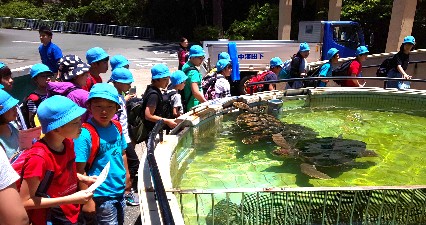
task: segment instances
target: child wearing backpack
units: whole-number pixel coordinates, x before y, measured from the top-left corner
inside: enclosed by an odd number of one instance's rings
[[[19,143],[19,131],[14,122],[17,117],[17,105],[19,101],[11,96],[4,90],[0,89],[0,143],[1,147],[5,150],[6,154],[9,159],[17,152],[20,150]]]
[[[171,119],[176,118],[183,114],[183,107],[181,99],[181,94],[180,96],[179,91],[183,90],[185,86],[186,81],[188,77],[182,71],[178,70],[171,74],[170,79],[171,82],[169,86],[167,91],[165,93],[166,98],[170,98],[170,107],[166,107],[170,108],[168,114],[171,114],[168,116],[164,116],[167,118]]]
[[[349,67],[347,75],[350,76],[355,77],[359,77],[362,71],[362,62],[364,62],[367,58],[369,52],[366,46],[359,46],[356,51],[356,56],[355,60],[352,61]],[[345,80],[341,81],[341,86],[344,87],[363,87],[365,83],[364,84],[360,84],[359,80]]]
[[[96,215],[97,223],[101,225],[106,224],[124,224],[124,210],[125,204],[124,193],[126,185],[126,177],[129,177],[127,161],[125,150],[127,146],[126,138],[122,132],[122,128],[119,122],[112,119],[120,107],[119,96],[117,89],[111,85],[106,83],[98,83],[93,86],[90,91],[87,106],[93,117],[83,124],[84,128],[79,136],[75,141],[75,148],[77,168],[77,173],[83,175],[98,176],[106,165],[110,162],[110,169],[105,181],[95,190],[93,200],[83,206],[83,212],[88,219],[92,215]],[[84,183],[80,182],[80,189],[84,190],[88,188]]]
[[[92,198],[93,193],[85,191],[78,191],[78,181],[83,182],[89,185],[93,184],[95,180],[89,177],[77,175],[73,139],[78,137],[81,131],[81,116],[85,113],[86,109],[80,107],[70,100],[62,96],[54,96],[47,99],[41,103],[37,110],[37,115],[41,124],[42,130],[45,135],[42,139],[38,141],[29,149],[24,151],[15,159],[11,160],[13,168],[21,175],[21,179],[17,181],[17,186],[24,206],[33,225],[42,225],[49,224],[48,221],[54,225],[65,224],[77,224],[77,219],[80,212],[80,204],[84,204]]]
[[[78,56],[74,55],[66,55],[60,59],[59,64],[59,70],[61,79],[64,82],[48,82],[47,87],[47,96],[60,95],[64,96],[70,99],[74,102],[81,107],[86,108],[86,104],[89,93],[85,90],[83,88],[86,83],[90,66],[82,61]],[[82,116],[82,121],[85,122],[89,117],[91,113],[87,112]]]
[[[24,100],[24,102],[21,108],[27,127],[28,128],[32,128],[36,127],[34,119],[36,112],[37,108],[43,100],[44,101],[47,97],[47,84],[54,75],[52,71],[45,65],[40,63],[32,66],[30,71],[30,75],[32,79],[36,86],[35,91],[28,95]]]
[[[306,69],[307,63],[306,59],[309,55],[310,53],[310,49],[309,45],[305,42],[300,44],[299,49],[297,53],[293,58],[290,64],[290,78],[301,78],[306,77],[307,73]],[[286,89],[297,89],[303,87],[303,82],[301,81],[295,81],[291,82],[287,82]]]
[[[339,56],[339,50],[338,50],[335,48],[331,48],[327,53],[326,58],[328,61],[327,63],[323,64],[319,70],[319,72],[318,76],[321,77],[330,77],[332,76],[333,66],[334,65],[338,62]],[[327,80],[320,80],[318,83],[318,87],[326,87],[328,82],[330,82]]]
[[[214,91],[215,91],[213,99],[215,99],[227,97],[231,96],[230,90],[230,86],[229,81],[226,79],[231,75],[232,69],[231,61],[227,59],[221,59],[217,62],[216,66],[217,70],[216,81],[214,87]]]
[[[120,123],[122,127],[122,132],[127,143],[126,154],[130,177],[126,186],[125,195],[125,200],[127,205],[135,206],[139,205],[139,201],[137,195],[132,188],[133,181],[136,176],[139,165],[139,160],[137,155],[135,151],[135,147],[131,140],[129,136],[128,126],[128,122],[126,106],[126,101],[125,95],[130,89],[131,85],[134,81],[132,73],[127,69],[123,67],[118,67],[113,70],[109,82],[112,82],[113,86],[115,87],[119,94],[119,99],[120,109],[116,114]],[[112,58],[110,62],[113,62]]]
[[[410,79],[413,77],[406,73],[406,71],[408,67],[409,59],[409,55],[412,50],[413,50],[415,43],[415,38],[412,36],[406,36],[404,39],[402,44],[401,44],[399,52],[393,57],[391,65],[393,66],[389,71],[387,74],[388,79],[389,78],[399,78]],[[406,89],[410,88],[410,83],[406,81],[407,82],[399,81],[388,81],[386,87],[387,88],[391,88]]]
[[[87,62],[90,66],[89,75],[86,81],[86,85],[84,86],[84,90],[89,91],[95,83],[102,83],[102,79],[100,76],[101,73],[105,73],[108,71],[108,67],[109,55],[102,48],[98,47],[96,47],[89,49],[86,53],[86,58]]]
[[[163,64],[155,64],[151,69],[152,78],[151,83],[147,88],[143,96],[143,102],[142,109],[144,113],[144,128],[148,134],[154,129],[155,124],[158,120],[163,119],[165,125],[166,125],[170,128],[174,128],[177,124],[174,119],[165,118],[164,113],[164,103],[162,94],[161,90],[166,88],[169,82],[170,73],[168,67]]]

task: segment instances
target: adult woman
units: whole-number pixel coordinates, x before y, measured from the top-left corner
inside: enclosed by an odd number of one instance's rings
[[[184,37],[183,36],[180,40],[179,48],[178,52],[178,56],[179,64],[178,69],[181,70],[183,65],[185,64],[188,59],[189,52],[188,47],[188,40]]]

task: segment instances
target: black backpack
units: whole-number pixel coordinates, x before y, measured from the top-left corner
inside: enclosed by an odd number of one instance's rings
[[[383,61],[379,67],[376,72],[376,76],[379,77],[387,77],[388,72],[394,67],[394,63],[393,62],[394,56],[391,56]]]
[[[308,71],[307,76],[308,77],[318,77],[322,66],[319,66],[313,69]],[[314,87],[318,85],[319,80],[305,80],[304,83],[304,87]]]
[[[333,68],[332,75],[333,77],[340,76],[349,76],[348,72],[351,64],[353,61],[354,60],[350,60],[343,63],[343,64],[338,67],[334,69]],[[343,81],[344,80],[333,80],[339,85],[341,85]]]
[[[154,90],[148,90],[149,86],[142,97],[143,98],[133,98],[129,99],[126,103],[126,108],[128,123],[128,130],[130,139],[135,143],[138,144],[148,139],[149,132],[147,130],[144,125],[145,117],[144,111],[145,109],[143,102],[144,97],[149,95],[152,93],[158,93]]]
[[[171,98],[172,98],[173,95],[177,93],[177,91],[173,90],[169,92],[165,91],[162,96],[163,100],[163,117],[165,118],[172,119],[173,117],[173,105],[174,103]]]

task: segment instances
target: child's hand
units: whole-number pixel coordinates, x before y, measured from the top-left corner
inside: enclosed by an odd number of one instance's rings
[[[125,100],[126,101],[127,101],[132,98],[136,97],[136,94],[127,94],[127,96],[126,94],[124,98]]]
[[[164,123],[168,126],[173,129],[174,128],[177,126],[177,122],[176,124],[175,120],[171,119],[164,119]]]
[[[78,180],[83,183],[87,185],[88,186],[89,186],[96,182],[97,178],[96,176],[88,176],[77,173]]]
[[[93,193],[89,191],[85,190],[81,190],[71,195],[69,195],[71,203],[74,204],[84,204],[88,202],[88,201],[92,199],[93,195]]]

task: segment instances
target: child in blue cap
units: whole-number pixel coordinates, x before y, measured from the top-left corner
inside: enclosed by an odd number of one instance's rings
[[[44,101],[47,97],[47,92],[46,88],[48,83],[54,75],[52,71],[45,65],[40,63],[32,66],[30,72],[30,76],[36,87],[36,89],[24,99],[23,107],[21,107],[22,113],[26,122],[27,128],[32,128],[36,126],[34,119],[36,112],[37,108],[43,100]]]
[[[0,77],[1,85],[3,85],[3,89],[8,92],[10,93],[12,91],[13,87],[13,82],[12,73],[10,69],[5,63],[1,62],[0,63]]]
[[[227,97],[231,96],[230,89],[230,84],[227,78],[231,75],[232,69],[231,61],[228,59],[220,59],[216,64],[217,71],[216,80],[217,78],[214,88],[215,93],[213,97],[213,99],[215,99]]]
[[[112,85],[105,83],[98,83],[93,86],[90,91],[87,106],[93,117],[87,121],[87,125],[92,127],[97,134],[99,142],[98,151],[94,160],[90,168],[86,168],[90,155],[93,143],[91,133],[87,128],[83,128],[81,134],[75,141],[75,148],[77,168],[77,172],[82,175],[86,174],[90,176],[98,176],[107,163],[110,162],[110,169],[105,181],[95,190],[93,200],[83,206],[83,214],[92,215],[95,211],[98,224],[124,224],[124,205],[125,207],[124,193],[128,176],[128,168],[125,149],[127,148],[127,143],[123,133],[120,123],[112,120],[120,107],[119,95],[117,89]],[[84,183],[80,183],[80,189],[84,190],[88,188]]]
[[[306,76],[306,69],[307,63],[306,58],[309,56],[310,52],[310,48],[308,44],[309,43],[304,42],[299,45],[299,50],[295,56],[293,58],[290,65],[290,78],[302,78]],[[297,89],[303,87],[303,82],[301,81],[297,81],[293,82],[288,82],[286,86],[287,89]]]
[[[19,143],[19,133],[18,129],[13,121],[15,121],[17,117],[17,105],[19,101],[11,96],[4,90],[0,89],[0,147],[2,147],[6,153],[7,157],[10,159],[16,152],[20,150]]]
[[[129,170],[130,178],[130,183],[127,184],[125,192],[125,200],[127,205],[135,206],[139,205],[138,195],[133,191],[132,186],[133,181],[136,176],[139,165],[139,160],[135,151],[135,146],[132,142],[129,136],[128,125],[128,120],[126,107],[126,103],[129,98],[134,96],[124,95],[130,90],[131,85],[134,81],[132,73],[124,67],[119,67],[114,69],[113,70],[109,82],[112,82],[113,85],[117,90],[119,94],[119,100],[120,108],[116,114],[120,123],[122,127],[122,132],[126,140],[127,145],[126,152],[128,166]],[[114,56],[111,60],[111,64],[113,67],[113,60]]]
[[[108,70],[108,66],[109,56],[105,51],[105,50],[99,47],[95,47],[90,49],[86,52],[86,56],[87,62],[90,66],[89,75],[86,82],[86,86],[83,88],[89,92],[91,88],[94,84],[98,83],[102,83],[102,79],[100,76],[101,73],[106,73]]]
[[[402,44],[401,44],[399,52],[392,58],[391,62],[392,68],[388,71],[387,77],[392,78],[403,78],[408,80],[412,78],[406,71],[408,67],[409,60],[409,56],[410,52],[414,49],[415,44],[416,44],[414,36],[406,36],[403,40]],[[389,88],[407,89],[411,87],[410,82],[406,81],[388,81],[386,87]]]
[[[335,48],[331,48],[327,53],[326,58],[328,61],[328,62],[322,65],[319,72],[319,77],[330,77],[332,76],[333,66],[334,65],[338,63],[339,55],[339,50]],[[328,82],[330,82],[327,80],[323,80],[318,82],[318,87],[326,87]]]
[[[196,67],[201,65],[203,62],[205,57],[205,53],[202,47],[198,45],[195,45],[190,48],[189,55],[189,59],[187,63],[182,67],[182,70],[188,77],[184,90],[183,103],[185,112],[189,110],[193,107],[199,105],[199,104],[207,101],[204,96],[201,83],[202,79],[202,75]]]
[[[355,60],[352,61],[349,67],[348,72],[348,76],[357,77],[361,76],[362,68],[362,62],[364,62],[367,58],[369,51],[367,47],[365,46],[359,46],[356,51],[356,55]],[[365,83],[364,81],[362,85],[359,80],[353,80],[344,80],[341,82],[341,86],[344,87],[362,87],[366,84]]]
[[[166,118],[176,118],[183,114],[184,113],[181,98],[181,94],[180,96],[179,91],[181,91],[184,89],[187,78],[187,76],[182,71],[178,70],[171,74],[170,79],[171,82],[166,93],[166,95],[172,95],[170,96],[171,102],[171,110],[170,114],[172,115]]]
[[[34,144],[30,149],[24,151],[20,157],[24,157],[24,159],[17,159],[16,163],[11,164],[15,170],[22,170],[22,180],[17,182],[17,186],[23,203],[27,208],[27,212],[33,225],[49,224],[48,221],[52,224],[77,224],[78,217],[80,213],[80,204],[84,204],[92,198],[93,193],[84,190],[79,192],[78,183],[81,182],[90,185],[94,183],[96,179],[82,175],[78,175],[76,170],[75,155],[73,142],[73,138],[77,138],[81,131],[81,116],[85,113],[86,109],[80,107],[70,100],[62,96],[54,96],[47,99],[41,103],[37,110],[37,115],[40,121],[43,133],[46,135]],[[50,184],[44,192],[39,194],[37,191],[40,184],[49,174],[49,172],[53,172]],[[20,166],[18,162],[23,162]]]
[[[129,69],[129,61],[122,55],[114,55],[110,60],[111,70],[113,71],[114,69],[123,67],[124,68]]]
[[[174,119],[165,118],[163,110],[162,92],[161,90],[167,88],[169,82],[170,74],[168,67],[163,64],[155,64],[151,69],[152,80],[151,81],[151,85],[148,86],[143,95],[143,102],[142,109],[144,112],[144,126],[148,133],[151,132],[155,125],[158,120],[163,119],[165,126],[166,124],[169,128],[173,128],[177,125]]]

